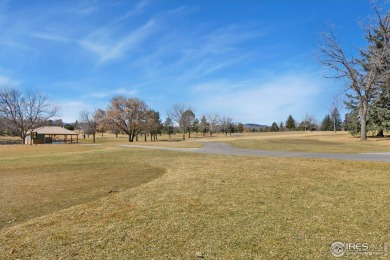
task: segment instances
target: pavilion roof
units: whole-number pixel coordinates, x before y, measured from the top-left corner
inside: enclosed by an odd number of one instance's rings
[[[78,135],[78,133],[74,132],[64,128],[57,126],[43,126],[45,127],[40,127],[33,130],[31,131],[33,132],[37,132],[38,134],[55,135]]]

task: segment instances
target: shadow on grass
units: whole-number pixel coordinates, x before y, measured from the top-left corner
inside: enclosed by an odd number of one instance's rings
[[[26,162],[5,163],[0,169],[0,183],[3,183],[2,188],[3,198],[0,202],[0,228],[14,225],[25,221],[70,207],[99,199],[149,182],[160,177],[165,173],[166,169],[137,161],[140,158],[129,158],[132,154],[114,152],[108,153],[96,153],[80,154],[49,156],[45,157],[45,163],[39,162],[25,158]],[[12,171],[6,169],[13,169]]]

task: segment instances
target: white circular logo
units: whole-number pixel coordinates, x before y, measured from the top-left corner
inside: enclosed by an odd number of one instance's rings
[[[330,251],[332,255],[336,257],[340,257],[344,255],[346,251],[346,249],[344,243],[340,242],[334,242],[331,246]]]

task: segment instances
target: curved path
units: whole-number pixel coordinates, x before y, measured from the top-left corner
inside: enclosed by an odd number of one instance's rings
[[[172,148],[151,146],[131,145],[119,145],[125,147],[135,148],[158,149],[167,150],[188,152],[203,153],[212,154],[227,155],[250,156],[259,157],[276,157],[299,158],[333,159],[344,160],[369,161],[390,162],[390,153],[376,153],[354,154],[325,153],[301,152],[276,151],[244,149],[231,146],[225,143],[213,142],[204,142],[203,147],[199,148]]]

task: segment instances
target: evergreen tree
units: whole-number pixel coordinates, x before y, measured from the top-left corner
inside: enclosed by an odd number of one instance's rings
[[[360,127],[360,123],[358,117],[358,112],[356,111],[352,111],[352,112],[345,114],[345,118],[343,123],[343,127],[346,131],[350,132],[352,136],[355,136],[359,134],[361,129]]]
[[[198,125],[199,132],[200,131],[203,135],[204,138],[205,136],[208,131],[208,124],[207,119],[205,115],[202,115],[201,119]]]
[[[279,127],[279,131],[284,131],[284,126],[283,122],[280,122]]]
[[[367,121],[367,129],[376,132],[377,136],[383,136],[385,130],[387,130],[390,125],[390,89],[388,76],[380,79],[376,82],[377,86],[377,92],[369,101],[369,107]],[[363,58],[358,60],[366,72],[368,72],[373,61],[373,59],[377,58],[384,50],[388,50],[390,46],[390,35],[389,20],[383,20],[387,23],[380,24],[372,29],[366,36],[366,39],[369,44],[368,50],[359,52]],[[390,59],[389,54],[383,56],[377,70],[384,75],[388,75],[390,71]],[[386,15],[385,18],[390,19]]]
[[[305,122],[303,121],[298,125],[297,130],[300,131],[306,131],[307,127],[306,129]]]
[[[295,121],[291,115],[290,114],[286,122],[286,126],[285,127],[290,130],[294,130],[296,129],[296,125]]]
[[[196,137],[199,131],[199,123],[200,123],[198,119],[196,118],[195,118],[192,123],[192,127],[191,125],[192,131],[196,133]]]
[[[190,136],[191,134],[193,122],[196,118],[195,119],[195,115],[191,109],[187,109],[183,114],[182,121],[183,127],[184,125],[184,129],[188,131],[188,138],[192,137]],[[184,134],[183,132],[183,140],[185,139]]]
[[[76,130],[80,130],[80,128],[78,120],[76,120],[74,124],[74,129]]]
[[[244,125],[242,123],[238,123],[236,129],[237,132],[240,133],[244,132]]]
[[[164,123],[163,128],[164,132],[169,135],[169,138],[170,140],[171,136],[174,132],[174,127],[172,119],[169,117],[167,117]]]
[[[71,124],[66,124],[65,123],[64,128],[72,131],[75,130],[74,126]]]
[[[377,136],[383,137],[385,131],[390,129],[390,91],[387,87],[382,87],[378,93],[377,97],[372,101],[371,108],[369,112],[368,125],[368,130],[375,132]]]
[[[270,130],[272,132],[279,132],[279,128],[276,122],[273,122],[273,123]]]
[[[324,118],[321,124],[321,131],[332,131],[334,127],[333,126],[333,122],[329,114],[327,114]]]

